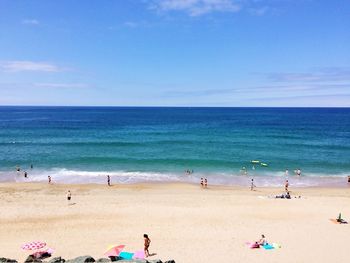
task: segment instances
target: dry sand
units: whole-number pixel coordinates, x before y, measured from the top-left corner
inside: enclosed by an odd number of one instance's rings
[[[23,261],[29,253],[20,249],[21,244],[28,241],[40,240],[45,241],[55,250],[54,256],[61,256],[67,259],[87,254],[96,258],[103,257],[103,253],[109,244],[126,244],[126,251],[140,250],[143,246],[143,234],[148,233],[152,241],[150,248],[150,253],[158,253],[153,258],[159,258],[163,260],[175,259],[177,263],[212,262],[276,262],[281,263],[326,262],[349,263],[350,225],[338,225],[330,222],[330,218],[335,218],[341,211],[345,219],[350,219],[350,188],[329,188],[292,189],[292,195],[302,195],[301,199],[282,200],[267,198],[268,195],[281,193],[283,189],[263,188],[252,192],[245,188],[233,187],[214,187],[204,190],[196,185],[180,184],[161,184],[117,185],[110,187],[102,185],[51,185],[35,183],[2,183],[0,187],[0,257],[11,257]],[[270,242],[278,242],[283,248],[274,250],[248,249],[244,242],[257,240],[264,233]],[[72,205],[67,205],[66,192],[69,188],[72,192]]]

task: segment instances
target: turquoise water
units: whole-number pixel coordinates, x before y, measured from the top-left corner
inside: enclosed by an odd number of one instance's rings
[[[245,166],[249,177],[253,176],[264,185],[279,184],[284,178],[284,171],[288,168],[291,179],[295,168],[301,168],[303,177],[295,180],[295,184],[304,185],[313,185],[322,182],[342,182],[345,176],[350,175],[350,108],[144,108],[122,107],[0,107],[0,181],[24,180],[21,174],[15,172],[16,165],[27,171],[30,180],[45,180],[49,174],[58,182],[105,182],[105,175],[110,174],[114,182],[129,183],[143,181],[184,181],[197,182],[202,175],[208,177],[210,182],[216,184],[244,184],[247,180],[246,176],[242,176],[240,170]],[[268,164],[267,168],[257,164],[254,171],[250,160],[258,160]],[[195,170],[193,174],[185,176],[185,169]],[[33,169],[29,168],[30,164],[34,165]]]

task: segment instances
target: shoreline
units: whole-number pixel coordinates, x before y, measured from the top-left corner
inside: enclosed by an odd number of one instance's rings
[[[108,187],[107,183],[98,182],[86,183],[77,182],[79,183],[74,183],[54,182],[50,183],[43,181],[19,181],[15,182],[11,181],[0,181],[0,187],[8,185],[12,186],[17,185],[36,185],[59,186],[67,186],[76,187],[83,186],[87,187],[91,186],[100,187]],[[170,186],[174,185],[183,186],[193,186],[201,188],[200,183],[193,182],[177,181],[146,181],[142,182],[120,183],[115,183],[111,182],[111,187],[126,188],[130,188],[144,186]],[[345,182],[343,185],[337,185],[333,184],[325,185],[310,185],[312,186],[302,185],[304,186],[290,184],[289,189],[301,189],[305,190],[312,189],[317,189],[321,190],[330,189],[337,189],[341,190],[346,189],[350,189],[350,183]],[[218,184],[209,184],[207,190],[210,189],[221,190],[219,189],[238,190],[250,190],[250,178],[247,178],[247,182],[246,186],[239,184],[226,185]],[[260,189],[284,189],[284,185],[282,184],[279,186],[256,186],[254,191],[258,191]]]

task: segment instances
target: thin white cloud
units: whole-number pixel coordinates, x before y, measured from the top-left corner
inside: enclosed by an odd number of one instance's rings
[[[156,10],[161,12],[170,11],[180,11],[188,13],[191,16],[198,16],[206,14],[213,12],[236,12],[240,11],[241,7],[238,3],[238,1],[232,0],[152,0],[152,8]]]
[[[29,25],[38,25],[40,24],[38,20],[34,19],[24,19],[26,20],[22,20],[22,24]]]
[[[34,83],[35,88],[36,87],[49,88],[84,88],[88,87],[88,85],[84,83]]]
[[[0,60],[0,70],[4,72],[21,72],[25,71],[50,72],[58,72],[66,70],[54,64],[45,62],[24,61],[5,61],[1,62]]]
[[[330,67],[328,68],[318,68],[308,72],[280,72],[267,74],[267,77],[271,80],[275,82],[303,82],[308,83],[312,82],[327,83],[339,83],[344,82],[349,83],[350,79],[350,67]]]

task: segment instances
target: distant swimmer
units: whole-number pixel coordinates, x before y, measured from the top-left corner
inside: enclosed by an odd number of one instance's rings
[[[251,183],[250,190],[253,191],[255,187],[256,187],[254,183],[254,179],[251,179]]]
[[[289,174],[288,167],[285,171],[285,175],[287,178]]]
[[[51,184],[51,176],[48,176],[48,183]]]
[[[298,168],[296,172],[296,175],[300,177],[301,175],[301,170]]]
[[[31,163],[30,168],[33,169],[33,164],[32,165]]]
[[[16,171],[19,172],[20,172],[20,166],[17,165],[16,167]]]

